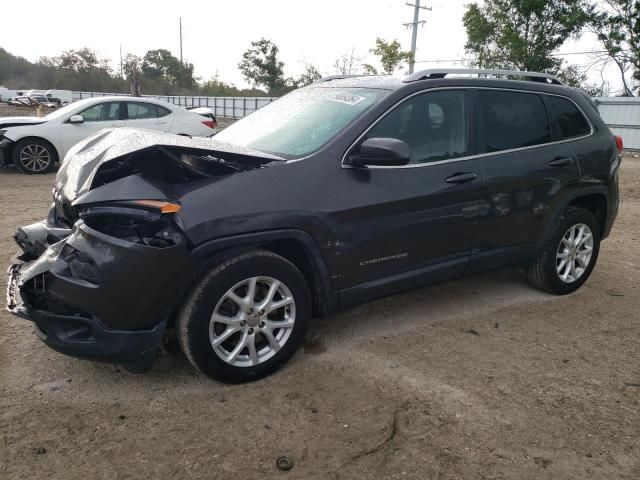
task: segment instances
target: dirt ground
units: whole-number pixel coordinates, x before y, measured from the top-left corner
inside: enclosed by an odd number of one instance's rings
[[[640,479],[640,179],[640,159],[627,157],[622,165],[622,207],[611,237],[604,242],[595,272],[583,288],[569,297],[553,297],[530,288],[520,270],[486,274],[375,301],[313,324],[304,348],[278,374],[252,384],[232,386],[217,383],[196,372],[179,351],[163,351],[152,372],[136,376],[111,365],[75,360],[50,350],[39,341],[28,322],[0,312],[0,478],[100,479],[185,478],[392,479]],[[24,176],[11,169],[0,169],[0,264],[6,265],[16,249],[11,237],[16,227],[43,218],[48,208],[53,176]],[[289,472],[278,471],[274,461],[283,454],[295,463]],[[0,289],[6,289],[5,276],[0,276]]]

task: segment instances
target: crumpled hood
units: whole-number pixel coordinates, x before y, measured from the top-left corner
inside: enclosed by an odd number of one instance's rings
[[[16,117],[6,117],[0,118],[0,129],[5,128],[18,126],[33,125],[45,123],[47,120],[41,117],[20,116]]]
[[[69,150],[57,174],[54,188],[56,195],[60,194],[70,202],[90,190],[95,173],[103,164],[121,159],[132,153],[147,149],[164,147],[179,152],[182,148],[187,152],[197,152],[198,155],[220,157],[231,154],[234,162],[250,165],[259,165],[284,160],[279,157],[251,149],[215,141],[214,139],[196,137],[192,138],[154,131],[129,128],[114,128],[102,130],[78,143]]]

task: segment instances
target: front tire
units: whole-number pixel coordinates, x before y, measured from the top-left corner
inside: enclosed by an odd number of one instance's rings
[[[271,252],[263,250],[253,250],[222,262],[211,270],[188,297],[177,318],[177,335],[181,348],[191,363],[208,377],[227,383],[238,383],[256,380],[274,372],[290,359],[303,341],[310,315],[310,297],[304,276],[291,262]]]
[[[26,139],[18,142],[13,149],[13,161],[17,169],[21,172],[27,174],[45,174],[53,171],[57,160],[57,154],[50,144],[40,139],[32,138],[34,139]]]
[[[595,266],[599,252],[600,240],[600,228],[597,220],[591,212],[582,208],[568,207],[555,222],[545,238],[540,252],[535,262],[526,270],[530,283],[541,290],[551,293],[561,295],[572,293],[585,283]]]

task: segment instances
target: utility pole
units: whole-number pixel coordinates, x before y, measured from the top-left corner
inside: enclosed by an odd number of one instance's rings
[[[426,22],[423,20],[419,20],[420,9],[432,11],[432,7],[420,6],[420,0],[415,0],[415,4],[406,3],[406,5],[414,7],[414,17],[413,22],[406,23],[402,24],[407,27],[412,29],[412,36],[411,51],[412,57],[409,63],[409,74],[414,73],[415,57],[417,37],[417,29],[418,25],[422,24],[422,25]]]
[[[182,23],[181,18],[180,16],[179,22],[179,26],[180,44],[180,62],[182,66],[183,64],[183,42],[182,27]]]
[[[122,47],[120,42],[120,75],[121,79],[123,76],[123,66],[122,51]]]

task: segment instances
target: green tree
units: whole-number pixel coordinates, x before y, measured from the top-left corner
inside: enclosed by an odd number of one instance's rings
[[[376,40],[376,48],[369,51],[378,57],[384,73],[391,75],[397,70],[403,61],[409,61],[412,57],[411,52],[401,50],[401,44],[396,40],[387,43],[384,39],[378,37]],[[378,74],[377,68],[369,64],[364,64],[363,67],[366,73],[373,74]]]
[[[619,70],[623,86],[623,95],[632,96],[634,87],[629,85],[626,76],[631,71],[632,77],[636,82],[635,91],[640,94],[640,0],[604,0],[592,6],[589,28],[597,35],[606,52],[598,57],[602,63],[613,62]]]
[[[468,5],[463,20],[468,39],[465,48],[474,58],[474,63],[480,68],[501,68],[556,73],[562,68],[562,61],[551,54],[567,40],[579,34],[589,19],[590,8],[584,0],[486,0],[482,6],[474,3]]]
[[[89,73],[94,73],[99,70],[111,73],[107,61],[98,59],[97,54],[92,50],[88,48],[83,48],[78,50],[68,50],[63,52],[60,56],[51,58],[43,57],[39,60],[42,64],[68,70],[72,70],[76,72]]]
[[[144,82],[149,81],[153,83],[161,85],[163,84],[171,88],[187,89],[191,89],[195,87],[197,82],[194,76],[194,66],[188,62],[182,63],[166,49],[156,49],[148,51],[144,56],[141,67],[142,77]]]
[[[287,89],[287,82],[284,76],[284,63],[278,59],[279,48],[270,40],[262,38],[260,40],[252,42],[250,48],[243,53],[242,61],[238,65],[239,70],[249,83],[257,87],[265,87],[270,95],[279,95]]]
[[[604,79],[600,84],[588,82],[586,73],[575,65],[565,65],[557,73],[557,75],[565,86],[566,85],[576,88],[580,88],[591,97],[596,97],[607,96],[609,93],[609,84]]]
[[[355,48],[352,48],[351,51],[344,54],[337,58],[334,62],[333,66],[336,74],[341,75],[348,75],[357,74],[358,66],[362,59],[363,58],[355,55]]]
[[[108,60],[98,58],[96,52],[88,48],[82,48],[77,50],[68,50],[56,57],[41,57],[37,63],[31,70],[29,74],[30,79],[29,84],[33,85],[74,90],[119,91],[125,86],[122,79],[114,75]]]
[[[322,78],[322,76],[318,69],[314,66],[310,64],[306,64],[304,73],[297,79],[293,83],[296,88],[300,88],[309,85]]]

